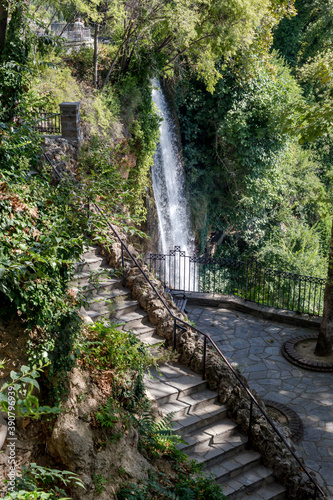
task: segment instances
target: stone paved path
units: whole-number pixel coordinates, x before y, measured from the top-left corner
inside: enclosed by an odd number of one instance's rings
[[[257,318],[253,316],[236,311],[212,307],[203,307],[187,304],[186,308],[189,318],[194,321],[197,327],[210,334],[219,347],[229,360],[236,364],[249,383],[250,389],[254,389],[261,397],[286,404],[298,414],[302,420],[304,427],[304,436],[296,445],[297,454],[302,457],[308,467],[318,473],[324,481],[333,500],[333,373],[322,374],[304,370],[290,364],[281,354],[281,346],[289,338],[313,331],[316,337],[316,330],[283,324]]]

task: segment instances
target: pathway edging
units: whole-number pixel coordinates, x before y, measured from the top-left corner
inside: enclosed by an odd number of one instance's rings
[[[253,302],[240,298],[222,295],[196,292],[186,292],[186,296],[188,304],[212,307],[221,308],[232,309],[266,319],[299,326],[319,329],[321,321],[321,317],[316,318],[304,314],[300,314],[290,311],[278,309],[272,307],[259,305]],[[177,291],[172,294],[176,297],[178,297]],[[183,296],[184,292],[180,294]]]
[[[295,348],[295,345],[302,341],[316,339],[313,334],[301,335],[303,336],[294,337],[286,341],[282,346],[281,351],[284,357],[291,363],[301,368],[308,370],[319,372],[333,372],[333,362],[325,362],[311,359],[301,355]]]

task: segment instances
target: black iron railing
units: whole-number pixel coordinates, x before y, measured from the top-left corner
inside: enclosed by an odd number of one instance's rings
[[[313,500],[320,498],[325,499],[325,494],[320,486],[312,476],[311,473],[294,452],[286,440],[267,413],[253,395],[241,377],[227,359],[216,344],[209,335],[179,318],[172,312],[163,298],[147,274],[127,246],[123,241],[114,227],[109,221],[107,217],[101,209],[96,203],[89,203],[89,200],[87,205],[88,211],[88,219],[90,214],[90,207],[94,207],[95,211],[104,219],[107,226],[115,236],[121,245],[121,250],[122,266],[125,270],[125,251],[128,257],[139,270],[160,301],[168,312],[173,321],[173,347],[175,350],[177,343],[177,330],[188,331],[194,331],[203,337],[203,355],[202,359],[203,371],[202,375],[203,381],[206,377],[206,368],[207,344],[209,343],[224,362],[227,367],[233,374],[248,396],[250,401],[248,439],[250,445],[253,441],[252,431],[254,407],[261,413],[270,425],[272,429],[284,444],[298,464],[300,468],[307,476],[313,486]],[[57,177],[61,182],[62,177],[45,153],[43,154],[52,167]]]
[[[149,268],[167,287],[192,292],[198,292],[238,296],[244,299],[268,306],[318,316],[323,313],[323,301],[326,279],[296,274],[291,272],[279,271],[266,268],[255,259],[244,261],[222,258],[188,256],[177,246],[167,254],[149,254]]]
[[[61,113],[51,113],[40,111],[36,117],[35,123],[34,125],[34,129],[37,130],[43,134],[52,135],[61,135]]]

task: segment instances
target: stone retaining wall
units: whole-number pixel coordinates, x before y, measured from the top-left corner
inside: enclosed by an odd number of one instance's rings
[[[262,453],[264,464],[272,469],[280,483],[285,485],[288,491],[288,498],[298,500],[309,500],[314,498],[314,487],[305,474],[300,471],[299,465],[263,416],[259,411],[255,409],[253,420],[253,447]],[[210,388],[218,393],[221,402],[226,405],[228,414],[240,427],[244,433],[248,432],[250,403],[248,395],[235,376],[219,356],[208,345],[206,361],[206,376]],[[164,338],[172,346],[173,332],[173,320],[139,270],[130,259],[126,259],[125,266],[126,285],[131,289],[133,298],[139,301],[140,305],[148,314],[149,321],[155,326],[159,335]],[[203,341],[200,335],[189,328],[188,332],[178,332],[176,347],[180,355],[180,362],[189,367],[198,373],[202,373],[202,365]],[[151,275],[133,247],[129,244],[129,249],[135,256],[165,300],[173,314],[179,318],[186,320],[186,316],[175,306],[170,294],[164,293],[162,284]],[[121,268],[121,244],[116,241],[108,251],[105,247],[104,252],[108,259],[110,265],[115,268]],[[247,387],[247,382],[245,378],[238,372],[238,373]],[[264,408],[264,405],[253,391],[254,395]],[[123,241],[127,242],[126,236],[121,234]],[[282,433],[287,432],[276,424]],[[294,449],[293,445],[287,436],[288,443]],[[115,239],[110,230],[110,236]]]
[[[257,303],[236,297],[216,294],[193,292],[186,292],[186,296],[188,303],[203,306],[232,309],[266,319],[279,322],[310,328],[315,328],[319,329],[322,318],[311,316],[307,314],[299,314],[295,312],[257,304]],[[178,296],[183,297],[183,293]],[[176,297],[179,295],[175,294],[173,295]]]

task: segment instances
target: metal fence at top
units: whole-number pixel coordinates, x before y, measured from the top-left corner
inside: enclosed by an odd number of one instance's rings
[[[51,113],[40,111],[36,117],[35,126],[34,124],[34,129],[37,130],[43,134],[54,135],[61,135],[61,113]]]
[[[302,275],[290,272],[273,270],[262,266],[257,260],[240,261],[227,258],[219,258],[192,256],[188,256],[177,246],[167,254],[149,254],[149,268],[158,278],[172,289],[182,290],[186,292],[201,292],[236,296],[259,304],[311,315],[320,316],[323,311],[323,302],[326,279]]]
[[[60,36],[70,42],[78,42],[87,41],[91,40],[91,32],[90,28],[82,28],[84,29],[80,29],[71,31],[66,31]]]

